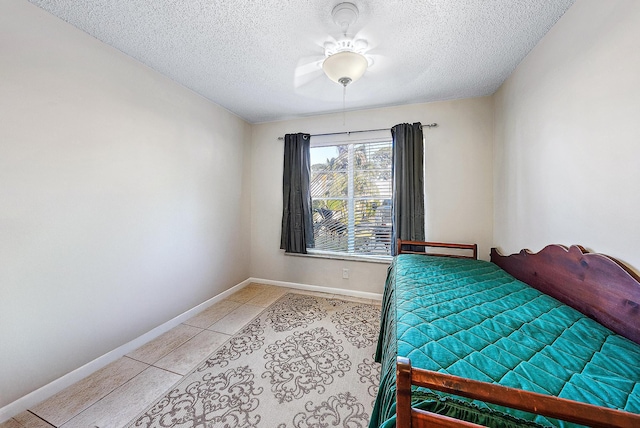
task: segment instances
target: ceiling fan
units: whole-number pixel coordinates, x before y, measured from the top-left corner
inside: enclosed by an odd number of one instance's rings
[[[349,28],[357,21],[359,14],[358,8],[353,3],[345,2],[335,6],[331,14],[334,22],[340,29],[343,36],[338,39],[329,36],[323,47],[325,55],[304,58],[300,60],[295,72],[294,85],[300,87],[318,78],[324,74],[328,78],[344,87],[359,79],[373,63],[373,59],[366,55],[368,44],[365,39],[349,37]]]

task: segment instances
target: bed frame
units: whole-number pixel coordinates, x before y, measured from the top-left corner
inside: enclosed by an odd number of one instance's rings
[[[396,401],[396,428],[449,427],[482,427],[480,425],[429,412],[411,407],[411,386],[416,385],[452,394],[529,412],[594,427],[614,427],[635,428],[640,426],[640,414],[636,414],[597,406],[532,392],[421,369],[412,368],[409,359],[402,357],[397,358]]]
[[[468,258],[477,259],[477,244],[467,244],[447,243],[437,242],[411,241],[397,239],[397,250],[396,254],[417,254],[437,256],[459,258]],[[433,252],[432,248],[443,249],[448,249],[458,252],[448,253],[437,253]]]
[[[491,261],[516,278],[576,309],[617,333],[640,344],[640,278],[621,263],[605,255],[588,252],[580,246],[549,245],[536,254],[527,250],[508,256],[502,256],[496,248],[491,249]],[[497,385],[411,367],[409,359],[398,357],[397,366],[396,396],[397,428],[432,427],[478,427],[478,425],[431,413],[411,407],[411,386],[415,385],[568,421],[595,427],[640,427],[640,415]],[[404,253],[403,248],[417,245],[464,249],[469,249],[470,244],[452,244],[398,241],[398,254]]]

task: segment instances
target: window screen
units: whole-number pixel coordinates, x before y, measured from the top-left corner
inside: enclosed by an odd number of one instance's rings
[[[317,147],[311,147],[311,191],[315,245],[313,250],[360,255],[391,255],[391,182],[392,146],[391,141],[366,143],[361,142]]]

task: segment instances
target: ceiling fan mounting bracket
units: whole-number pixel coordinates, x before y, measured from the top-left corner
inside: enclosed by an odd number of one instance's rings
[[[348,2],[344,2],[335,6],[332,12],[332,16],[333,20],[341,29],[344,35],[346,35],[349,28],[352,25],[357,21],[359,15],[359,11],[357,7],[352,3]]]

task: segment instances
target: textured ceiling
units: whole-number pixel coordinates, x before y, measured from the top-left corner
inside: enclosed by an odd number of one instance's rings
[[[321,69],[324,42],[341,38],[341,32],[331,17],[331,10],[342,0],[253,0],[29,0],[35,4],[253,123],[338,111],[342,111],[342,87],[324,76]],[[359,20],[349,29],[349,35],[368,40],[367,55],[374,62],[362,78],[347,88],[346,105],[348,110],[491,95],[570,6],[574,0],[352,0],[360,10]]]

